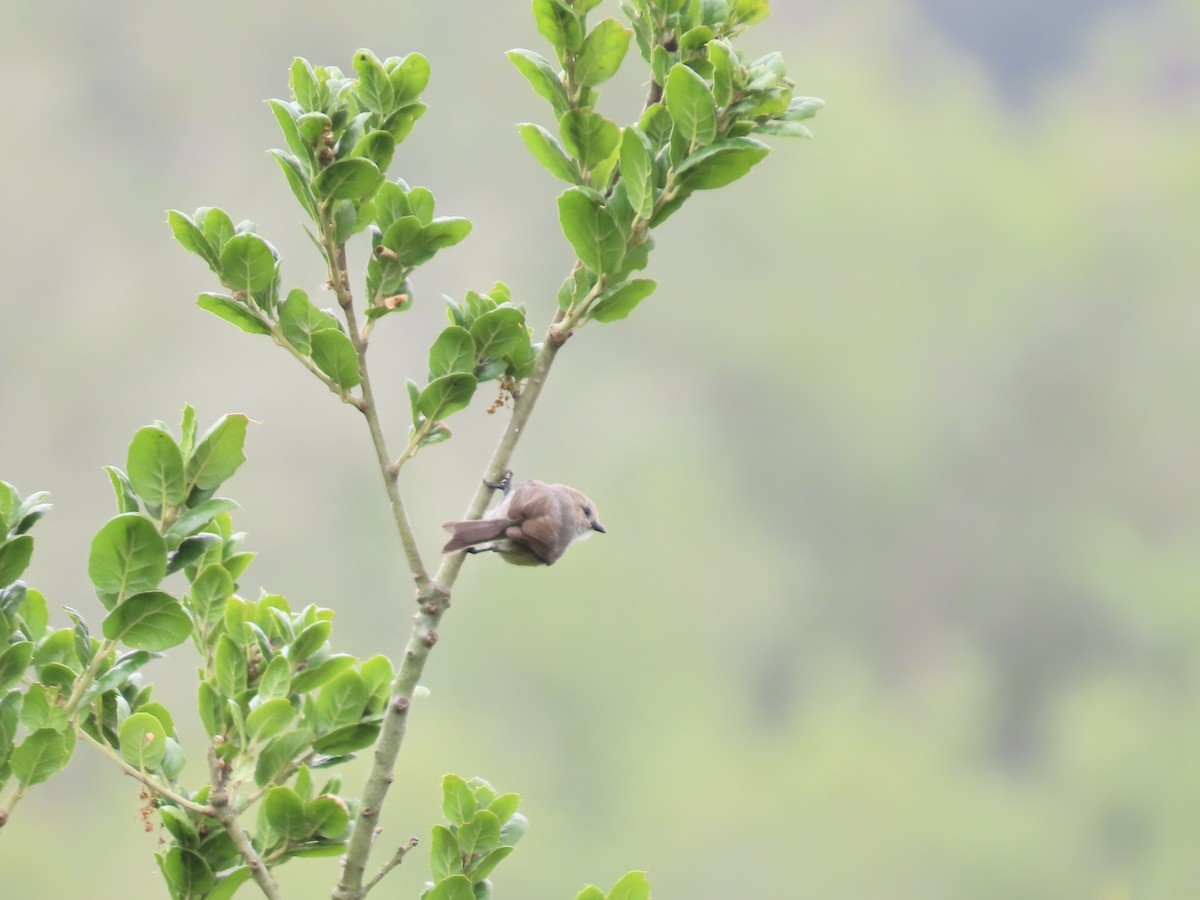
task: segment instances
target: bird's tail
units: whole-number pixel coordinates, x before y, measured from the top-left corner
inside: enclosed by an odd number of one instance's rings
[[[452,536],[444,546],[442,552],[447,553],[463,549],[467,547],[501,537],[510,523],[503,519],[479,519],[481,520],[459,521],[444,523],[442,527],[451,532]]]

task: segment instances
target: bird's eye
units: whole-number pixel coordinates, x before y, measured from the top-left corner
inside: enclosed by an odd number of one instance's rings
[[[589,517],[593,515],[593,510],[587,506],[583,506],[582,510],[585,516]]]

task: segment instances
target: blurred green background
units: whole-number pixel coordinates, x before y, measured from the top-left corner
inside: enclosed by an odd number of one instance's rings
[[[775,16],[746,35],[750,51],[783,50],[799,92],[826,98],[813,143],[785,142],[743,183],[697,197],[662,229],[650,271],[661,287],[628,322],[586,329],[567,349],[515,460],[518,477],[568,481],[595,497],[609,530],[547,571],[516,570],[484,557],[469,563],[432,660],[385,818],[380,855],[439,820],[439,778],[450,769],[522,793],[532,829],[496,879],[499,898],[569,898],[587,880],[607,886],[630,867],[648,868],[657,897],[882,900],[1196,897],[1200,892],[1200,550],[1197,390],[1200,386],[1200,8],[1188,0],[1034,3],[855,0],[840,4],[776,1]],[[281,247],[286,284],[317,291],[323,277],[269,148],[282,144],[263,98],[284,95],[292,56],[345,67],[361,45],[387,56],[420,49],[434,64],[428,111],[391,170],[436,192],[441,214],[471,217],[475,234],[418,273],[416,308],[378,329],[373,369],[397,443],[405,427],[404,376],[423,372],[425,347],[443,323],[440,298],[505,279],[541,329],[570,258],[553,213],[559,186],[529,158],[513,125],[550,116],[502,54],[517,45],[545,51],[524,2],[96,4],[10,4],[0,15],[0,45],[8,74],[0,309],[0,478],[55,495],[27,581],[99,623],[84,567],[89,538],[113,510],[103,463],[122,463],[133,430],[193,402],[205,423],[230,410],[251,415],[250,462],[228,487],[259,558],[242,584],[337,608],[335,640],[353,653],[396,652],[408,631],[408,588],[364,428],[283,353],[195,308],[194,296],[216,282],[170,239],[163,210],[219,204]],[[4,897],[164,896],[132,782],[82,747],[66,773],[31,792],[0,839]],[[424,549],[436,555],[441,522],[462,512],[503,423],[478,409],[456,417],[456,439],[422,454],[403,479]],[[326,898],[338,861],[317,859],[280,870],[289,898]],[[166,700],[191,706],[191,664],[184,651],[148,670]],[[614,80],[600,108],[628,121],[641,99],[640,71]],[[379,894],[415,898],[427,871],[423,850],[408,858]],[[178,714],[194,762],[202,756],[200,726]]]

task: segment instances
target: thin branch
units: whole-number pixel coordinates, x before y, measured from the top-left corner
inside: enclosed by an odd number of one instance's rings
[[[411,837],[407,844],[398,847],[392,859],[386,864],[381,869],[364,887],[362,892],[363,896],[369,893],[388,873],[402,862],[406,854],[420,843],[416,837]]]
[[[113,762],[127,774],[140,782],[157,794],[171,801],[180,807],[204,816],[215,817],[215,811],[212,806],[200,804],[186,798],[174,790],[143,771],[127,763],[113,748],[99,741],[85,730],[76,726],[76,734],[81,737]]]
[[[268,900],[283,900],[277,884],[254,847],[247,832],[243,829],[231,804],[227,786],[227,772],[223,764],[217,757],[214,743],[209,749],[208,755],[212,784],[212,790],[209,797],[214,816],[226,831],[237,850],[250,869],[254,879]]]
[[[20,800],[25,794],[27,787],[23,783],[18,782],[6,805],[0,807],[0,828],[3,828],[9,820],[11,812]]]

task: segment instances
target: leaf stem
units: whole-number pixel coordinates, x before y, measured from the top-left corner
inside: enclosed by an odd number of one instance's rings
[[[212,790],[209,797],[213,815],[226,831],[237,850],[250,869],[254,879],[265,896],[271,900],[282,900],[278,885],[272,877],[263,860],[254,847],[247,832],[242,827],[232,806],[227,787],[227,773],[223,763],[217,758],[215,744],[210,746],[208,755],[212,784]]]
[[[82,700],[83,696],[111,651],[117,643],[111,640],[105,640],[99,646],[86,670],[76,679],[73,690],[65,706],[65,710],[68,720],[74,722],[74,715]]]

